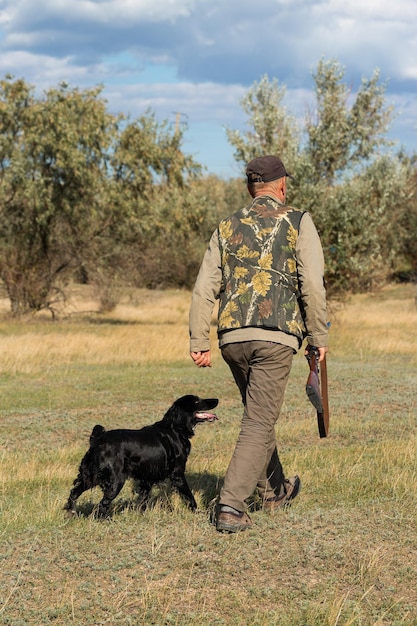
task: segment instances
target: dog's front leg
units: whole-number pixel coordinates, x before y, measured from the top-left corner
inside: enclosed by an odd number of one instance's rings
[[[172,486],[177,490],[183,500],[192,511],[195,511],[197,508],[197,504],[184,475],[173,475],[171,479]]]
[[[152,483],[147,482],[143,481],[135,481],[135,490],[137,494],[137,500],[136,505],[137,509],[143,511],[146,509],[149,499],[152,486]]]

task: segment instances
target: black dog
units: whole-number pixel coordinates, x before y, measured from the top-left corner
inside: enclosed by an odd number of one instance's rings
[[[72,515],[76,515],[76,501],[84,491],[99,485],[104,493],[98,507],[97,516],[102,518],[107,516],[112,502],[121,490],[128,478],[134,479],[141,506],[145,506],[153,485],[169,478],[171,483],[191,510],[196,510],[197,504],[184,475],[187,460],[191,447],[190,439],[194,434],[194,427],[200,422],[217,420],[217,416],[209,411],[218,405],[218,399],[203,399],[193,395],[186,395],[176,400],[161,421],[138,430],[119,429],[107,431],[99,424],[94,427],[90,437],[90,447],[81,462],[78,474],[64,509]]]

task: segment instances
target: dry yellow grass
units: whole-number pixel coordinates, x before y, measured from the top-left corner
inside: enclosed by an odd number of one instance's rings
[[[352,297],[344,304],[330,303],[331,335],[331,350],[340,353],[346,350],[359,356],[369,353],[377,355],[407,356],[417,360],[417,337],[416,333],[417,317],[417,288],[412,285],[392,285],[373,295],[356,295]]]
[[[2,348],[0,356],[0,372],[15,374],[16,372],[31,373],[40,369],[46,371],[53,366],[69,364],[80,361],[85,364],[131,364],[158,361],[168,362],[188,358],[188,314],[190,294],[184,291],[158,291],[136,290],[133,297],[126,298],[109,314],[99,314],[99,303],[92,300],[89,290],[78,289],[58,321],[54,323],[46,313],[25,319],[11,327],[4,314],[5,306],[3,301],[3,322],[0,321],[0,333],[2,337]],[[213,327],[213,345],[215,345],[215,331]]]
[[[93,334],[83,331],[78,331],[68,334],[54,333],[43,336],[30,332],[20,336],[6,337],[2,338],[2,354],[0,358],[0,371],[11,373],[21,372],[30,373],[41,369],[46,371],[51,367],[80,361],[86,364],[99,364],[103,363],[124,364],[163,360],[174,360],[184,358],[187,353],[187,346],[183,336],[182,345],[179,345],[178,334],[178,327],[166,332],[162,332],[155,327],[146,325],[139,327],[120,327],[111,329],[111,336],[107,333]]]
[[[10,330],[10,320],[6,321],[5,312],[6,302],[2,302],[3,320],[0,324],[0,330],[2,347],[0,355],[0,372],[13,374],[17,372],[28,373],[80,361],[86,364],[131,364],[155,361],[167,362],[188,359],[188,316],[190,293],[185,291],[158,291],[136,290],[127,297],[109,314],[99,314],[99,303],[94,301],[88,288],[77,288],[59,321],[55,323],[45,314],[27,319],[13,326],[14,332]],[[411,285],[401,286],[391,286],[373,296],[357,295],[344,304],[330,303],[331,338],[330,348],[332,354],[355,353],[359,358],[368,353],[406,357],[417,360],[417,342],[415,329],[417,322],[416,289]],[[218,355],[215,328],[213,323],[212,332],[212,343],[215,359]]]

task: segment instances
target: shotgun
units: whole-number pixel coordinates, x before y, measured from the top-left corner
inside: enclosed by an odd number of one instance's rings
[[[309,399],[315,408],[317,413],[317,418],[319,434],[320,438],[327,437],[329,430],[329,415],[326,356],[319,366],[319,352],[317,348],[309,345],[307,348],[307,352],[306,356],[310,369],[306,385],[306,392]]]

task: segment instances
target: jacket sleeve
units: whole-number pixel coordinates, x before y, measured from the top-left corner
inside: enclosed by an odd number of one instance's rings
[[[299,285],[304,314],[304,318],[307,334],[307,340],[309,344],[318,347],[326,347],[328,343],[328,325],[326,297],[326,292],[324,282],[324,260],[321,242],[317,230],[309,213],[305,213],[302,218],[296,249]]]
[[[222,278],[218,231],[216,228],[210,240],[209,246],[204,256],[196,281],[192,294],[191,304],[189,316],[190,352],[206,351],[210,349],[210,326],[215,302],[219,295]]]

